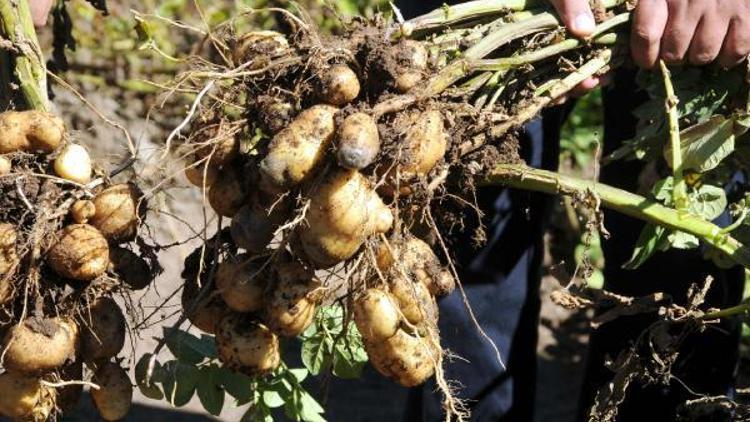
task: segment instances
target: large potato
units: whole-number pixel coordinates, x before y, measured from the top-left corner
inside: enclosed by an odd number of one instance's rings
[[[260,163],[261,187],[268,192],[275,193],[292,188],[306,179],[324,158],[335,133],[334,116],[339,109],[328,105],[316,105],[300,113],[289,126],[275,135],[269,145],[267,154]]]
[[[228,308],[234,311],[244,313],[259,311],[263,305],[263,296],[266,285],[266,275],[258,265],[253,265],[248,262],[248,256],[244,255],[240,255],[236,259],[224,261],[219,265],[214,278],[217,290],[221,295]]]
[[[377,126],[375,121],[369,114],[358,112],[346,117],[338,131],[336,149],[336,154],[339,165],[346,168],[353,169],[361,169],[366,167],[374,161],[380,150],[380,139]]]
[[[434,374],[435,367],[438,357],[438,352],[427,339],[412,335],[399,328],[393,336],[381,342],[365,341],[366,348],[372,364],[380,373],[405,387],[413,387],[423,383]]]
[[[256,322],[241,314],[230,314],[221,320],[216,335],[216,341],[219,358],[227,368],[239,371],[253,376],[266,374],[274,370],[280,364],[279,342],[277,336],[265,326]]]
[[[238,212],[247,201],[248,197],[248,191],[245,179],[240,169],[234,166],[227,166],[222,169],[217,180],[211,187],[208,194],[208,200],[210,205],[218,215],[231,218]]]
[[[0,375],[0,415],[17,420],[22,420],[39,422],[46,421],[51,417],[55,407],[55,390],[42,385],[39,379],[15,373],[6,372]]]
[[[141,202],[141,193],[135,185],[129,184],[118,184],[105,189],[94,198],[95,214],[90,220],[90,224],[95,227],[110,241],[117,243],[126,242],[134,239],[137,233],[139,219],[142,215],[140,211],[144,208]]]
[[[299,335],[312,323],[320,296],[320,282],[315,277],[313,271],[304,267],[300,262],[289,260],[283,260],[276,263],[274,268],[275,282],[269,290],[265,304],[264,320],[270,329],[280,335],[287,337],[294,337]]]
[[[11,111],[0,113],[0,154],[22,151],[31,153],[38,152],[48,153],[53,151],[61,144],[65,131],[64,123],[60,118],[50,113],[32,110],[19,112]]]
[[[370,342],[380,342],[393,336],[399,328],[401,320],[400,313],[394,298],[387,292],[383,290],[375,288],[370,288],[354,302],[354,320],[361,335]]]
[[[95,300],[83,314],[79,325],[81,329],[81,356],[87,363],[99,359],[115,357],[123,348],[126,334],[126,321],[122,311],[115,301],[108,297],[100,297]]]
[[[389,245],[381,244],[377,253],[377,263],[380,270],[385,273],[391,271],[400,276],[405,275],[415,282],[421,282],[426,286],[432,295],[439,296],[449,294],[455,287],[455,281],[449,270],[443,268],[438,258],[427,243],[414,236],[409,236]],[[397,256],[393,256],[394,252]]]
[[[46,260],[47,264],[60,276],[76,280],[87,281],[93,280],[103,274],[107,270],[109,263],[109,247],[106,239],[97,229],[90,225],[84,224],[74,224],[64,228],[56,234],[57,241],[48,252]]]
[[[318,81],[317,92],[318,97],[323,101],[329,104],[337,106],[343,106],[354,100],[359,94],[361,87],[357,76],[348,65],[338,64],[330,67],[322,71]]]
[[[297,230],[304,252],[313,264],[320,268],[330,267],[354,255],[368,236],[388,231],[393,223],[393,216],[390,210],[372,188],[366,178],[356,171],[337,169],[328,174],[322,182],[311,195],[311,204],[306,216],[307,221],[299,226]]]
[[[94,403],[101,417],[106,421],[117,421],[123,419],[128,413],[132,404],[133,387],[127,372],[116,363],[109,362],[100,366],[94,374],[92,381],[100,387],[98,390],[92,388],[91,395]]]
[[[4,338],[4,365],[6,370],[27,374],[41,374],[62,366],[68,359],[72,359],[75,355],[78,341],[78,329],[73,321],[63,318],[41,318],[31,317],[10,328]]]

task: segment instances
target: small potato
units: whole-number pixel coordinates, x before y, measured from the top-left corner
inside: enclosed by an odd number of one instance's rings
[[[273,57],[281,55],[289,49],[289,43],[283,34],[275,31],[263,30],[265,31],[254,31],[244,34],[238,39],[232,55],[234,63],[238,66],[243,65],[252,61],[248,66],[248,70],[256,70],[266,66]]]
[[[338,142],[336,148],[336,154],[339,165],[346,168],[353,169],[361,169],[370,165],[376,158],[380,150],[380,139],[377,126],[375,121],[372,117],[365,113],[355,113],[345,118],[338,132]]]
[[[335,106],[342,106],[347,104],[354,100],[359,94],[361,87],[357,76],[349,66],[341,64],[334,65],[323,71],[319,78],[317,95],[322,101]]]
[[[110,261],[112,265],[112,270],[131,290],[140,290],[149,286],[154,279],[154,274],[148,263],[141,257],[129,250],[118,246],[110,247]]]
[[[401,322],[400,313],[394,298],[388,292],[375,288],[370,288],[354,302],[354,320],[361,335],[370,342],[380,342],[393,336],[399,328]]]
[[[234,311],[242,313],[257,312],[263,307],[263,295],[267,282],[265,275],[257,265],[253,265],[246,261],[250,258],[246,255],[242,255],[233,260],[228,260],[219,264],[215,277],[215,281],[217,290],[221,295],[228,308]]]
[[[415,336],[400,329],[393,336],[381,342],[374,342],[366,341],[365,345],[372,364],[381,374],[392,379],[404,387],[413,387],[423,383],[434,374],[435,367],[438,357],[437,352],[427,339]]]
[[[262,130],[267,134],[272,136],[275,135],[290,124],[296,113],[294,106],[289,102],[283,99],[269,96],[261,96],[256,103],[256,107],[258,118],[257,120]]]
[[[250,376],[264,375],[274,370],[280,363],[279,341],[276,335],[265,326],[250,319],[246,316],[239,314],[230,314],[221,320],[218,325],[218,330],[216,334],[216,341],[219,358],[226,368],[242,372]]]
[[[354,255],[368,236],[389,231],[393,223],[393,216],[390,210],[371,187],[367,179],[357,171],[337,169],[327,175],[311,196],[310,208],[306,215],[307,223],[299,225],[297,231],[305,255],[317,268],[327,268],[349,258]]]
[[[94,198],[95,214],[90,220],[90,224],[98,229],[109,242],[118,243],[126,242],[134,239],[137,233],[139,220],[143,213],[141,212],[144,208],[141,202],[141,193],[135,185],[128,183],[114,185],[102,191]]]
[[[57,241],[50,249],[47,254],[46,262],[57,274],[65,278],[83,281],[90,281],[105,273],[109,264],[109,247],[106,239],[95,227],[85,224],[73,224],[62,229],[56,235]]]
[[[27,374],[41,374],[60,367],[67,361],[75,356],[78,339],[78,329],[74,322],[68,319],[58,317],[52,318],[40,318],[32,317],[10,328],[4,338],[4,365],[6,370]]]
[[[427,321],[433,324],[437,324],[437,304],[427,288],[423,283],[410,280],[396,274],[389,281],[390,288],[391,292],[398,302],[401,312],[408,321],[413,324],[418,324]]]
[[[400,121],[395,124],[407,125],[403,140],[405,148],[406,163],[400,167],[402,172],[418,176],[427,175],[444,156],[446,152],[448,141],[444,126],[443,118],[440,112],[434,108],[426,111],[410,115],[406,122]]]
[[[199,293],[199,289],[194,280],[185,283],[181,298],[181,302],[182,308],[188,319],[195,327],[208,334],[215,334],[218,329],[218,325],[220,320],[230,312],[227,306],[221,298],[213,295],[213,291],[207,292],[202,297],[199,302],[196,303]]]
[[[16,420],[33,421],[46,421],[51,417],[55,409],[55,389],[44,386],[36,377],[27,377],[21,374],[6,372],[0,375],[0,415]]]
[[[117,421],[123,419],[128,413],[132,405],[133,387],[127,372],[116,363],[108,362],[99,367],[94,374],[92,381],[100,387],[98,390],[92,388],[90,392],[94,403],[101,417],[106,421]]]
[[[262,160],[259,167],[261,176],[261,188],[270,193],[277,193],[291,188],[304,181],[323,160],[335,133],[335,127],[334,116],[339,109],[328,105],[316,105],[300,113],[289,126],[274,136],[268,147],[268,153]]]
[[[250,204],[243,206],[233,218],[230,227],[230,233],[237,247],[244,249],[250,253],[255,254],[263,252],[273,239],[276,231],[290,216],[291,212],[290,201],[285,198],[267,197],[258,192],[253,198]]]
[[[65,131],[64,123],[60,118],[50,113],[32,110],[19,112],[11,111],[0,114],[0,150],[0,154],[22,151],[32,153],[36,152],[49,153],[55,150],[61,144]]]
[[[12,165],[11,161],[7,158],[2,156],[0,156],[0,177],[5,176],[11,173],[12,169]]]
[[[96,207],[93,201],[87,200],[76,200],[71,207],[70,211],[71,217],[73,221],[79,224],[84,224],[88,223],[91,218],[95,216],[96,211]]]
[[[8,223],[0,223],[0,279],[11,271],[18,261],[18,258],[16,250],[17,234],[15,226]]]
[[[54,164],[55,173],[61,178],[80,184],[86,184],[90,182],[92,177],[93,167],[91,158],[87,150],[82,146],[75,144],[70,144],[65,146],[55,159]]]
[[[409,236],[399,241],[393,242],[389,245],[382,244],[378,249],[376,257],[379,269],[383,272],[391,271],[400,276],[405,275],[415,282],[421,282],[426,286],[432,295],[439,296],[450,294],[455,287],[455,280],[449,271],[443,268],[438,258],[427,243],[414,236]],[[396,254],[394,259],[392,252]]]
[[[320,282],[314,276],[314,271],[304,267],[300,262],[289,260],[283,260],[276,263],[274,270],[275,276],[275,282],[269,290],[265,303],[264,320],[271,330],[284,337],[295,337],[301,334],[313,321],[320,294]]]
[[[79,325],[81,329],[81,357],[87,362],[115,357],[123,349],[126,332],[126,321],[121,309],[114,300],[108,297],[100,297],[95,300],[83,314]]]
[[[233,166],[229,166],[222,169],[216,182],[212,186],[208,194],[208,200],[211,207],[218,215],[231,218],[238,213],[238,212],[247,201],[248,197],[248,193],[244,177],[239,169]]]
[[[195,131],[193,142],[201,145],[195,152],[195,160],[206,160],[209,166],[219,168],[229,164],[240,154],[240,144],[239,140],[230,129],[226,121],[222,120],[218,122],[211,122],[201,127]]]
[[[64,387],[56,388],[56,405],[64,415],[71,415],[74,413],[83,393],[83,385],[79,384],[71,384]],[[74,362],[62,367],[59,371],[59,375],[62,382],[75,381],[79,381],[83,380],[83,362]]]
[[[188,181],[193,185],[202,189],[204,186],[207,188],[211,187],[216,181],[218,179],[219,171],[215,166],[208,165],[208,161],[204,162],[196,162],[190,165],[185,168],[185,175]]]
[[[394,49],[396,56],[396,60],[399,66],[394,82],[398,91],[406,93],[419,83],[423,79],[428,63],[428,54],[427,50],[421,42],[414,40],[404,40],[398,45]]]

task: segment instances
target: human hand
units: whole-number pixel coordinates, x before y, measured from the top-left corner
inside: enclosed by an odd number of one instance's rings
[[[731,67],[742,61],[750,52],[750,1],[744,0],[639,0],[633,15],[631,42],[632,57],[638,65],[644,68],[653,68],[659,59],[671,64],[688,63],[698,65],[710,63],[718,59],[718,63],[725,67]]]
[[[33,22],[36,27],[41,27],[46,25],[47,19],[51,8],[53,4],[53,0],[29,0],[29,6],[31,11]]]

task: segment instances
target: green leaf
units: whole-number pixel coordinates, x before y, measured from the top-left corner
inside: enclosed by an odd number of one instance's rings
[[[674,231],[669,236],[669,242],[672,247],[683,250],[694,249],[699,246],[699,240],[697,237],[690,234],[678,231]]]
[[[331,366],[332,354],[332,344],[333,340],[324,332],[320,331],[314,336],[306,339],[302,341],[301,355],[302,361],[304,365],[312,375],[318,375]]]
[[[167,346],[174,356],[185,363],[192,364],[196,364],[201,362],[207,358],[211,359],[215,359],[217,355],[214,338],[210,336],[205,336],[199,338],[182,330],[169,328],[165,327],[163,330]]]
[[[306,391],[302,391],[299,402],[299,415],[304,422],[325,422],[325,419],[320,415],[324,413],[324,410],[320,404],[308,393]]]
[[[681,132],[681,147],[683,162],[683,168],[687,170],[693,170],[699,173],[703,173],[713,169],[734,151],[735,147],[734,120],[717,114],[706,121],[693,126]],[[670,166],[672,166],[671,158],[671,144],[667,143],[664,149],[664,157]]]
[[[654,186],[652,190],[655,199],[660,202],[667,206],[673,206],[673,197],[672,193],[674,188],[674,180],[671,176],[657,182]]]
[[[293,369],[289,369],[289,373],[295,378],[297,383],[302,383],[307,377],[309,373],[309,371],[305,368],[291,368]]]
[[[224,368],[218,368],[217,375],[221,382],[223,389],[238,401],[239,404],[244,404],[250,402],[253,396],[253,390],[252,386],[253,382],[252,378],[240,373]]]
[[[180,407],[186,405],[192,398],[195,392],[196,385],[200,377],[198,367],[190,365],[174,360],[166,363],[163,368],[163,377],[162,384],[165,395],[167,399],[173,406]]]
[[[345,344],[339,341],[334,350],[334,359],[333,372],[335,376],[346,379],[359,378],[365,365],[368,360],[368,355],[361,344]]]
[[[726,194],[722,188],[705,184],[689,193],[690,203],[688,209],[692,213],[703,218],[708,221],[712,221],[720,216],[724,212],[728,205]]]
[[[665,244],[668,244],[668,232],[665,228],[651,224],[647,224],[642,231],[637,242],[633,255],[629,261],[622,266],[626,269],[636,269],[645,263],[655,252],[663,248]]]
[[[196,390],[201,403],[206,411],[213,415],[219,416],[223,408],[225,396],[225,392],[221,385],[221,381],[219,368],[214,365],[209,365],[201,368]]]
[[[266,406],[270,408],[276,408],[281,407],[285,404],[285,400],[278,391],[267,390],[262,392],[262,399]]]
[[[147,383],[147,374],[149,362],[153,354],[148,353],[142,356],[136,365],[135,370],[135,377],[138,388],[143,395],[151,399],[160,400],[164,398],[164,395],[159,387],[155,383],[159,377],[158,376],[162,371],[161,364],[157,361],[155,361],[152,377]]]

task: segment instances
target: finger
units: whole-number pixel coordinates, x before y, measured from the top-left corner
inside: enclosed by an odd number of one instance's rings
[[[631,40],[631,48],[632,56],[637,65],[644,68],[649,69],[654,67],[658,59],[660,51],[661,40],[668,18],[668,9],[666,0],[640,0],[634,12],[633,18]]]
[[[719,55],[719,61],[720,65],[727,68],[735,66],[745,59],[750,53],[750,18],[746,17],[736,17],[731,23]]]
[[[594,32],[596,25],[593,13],[592,12],[588,0],[551,0],[554,6],[561,18],[564,24],[572,34],[578,37],[585,38],[589,36]]]
[[[678,64],[683,62],[686,56],[702,14],[703,8],[700,2],[689,2],[685,0],[667,0],[668,10],[668,18],[661,42],[660,57],[666,62],[672,64]]]
[[[53,0],[29,0],[29,6],[31,11],[32,17],[33,22],[36,27],[41,27],[46,25],[47,20],[50,10],[52,6]]]
[[[704,15],[699,23],[688,51],[688,59],[691,64],[698,65],[703,65],[712,62],[716,59],[720,52],[727,34],[729,19],[718,13],[710,13]]]
[[[570,91],[568,95],[575,98],[581,97],[585,95],[591,91],[599,86],[601,81],[599,77],[594,76],[587,79],[582,82],[575,87]]]

